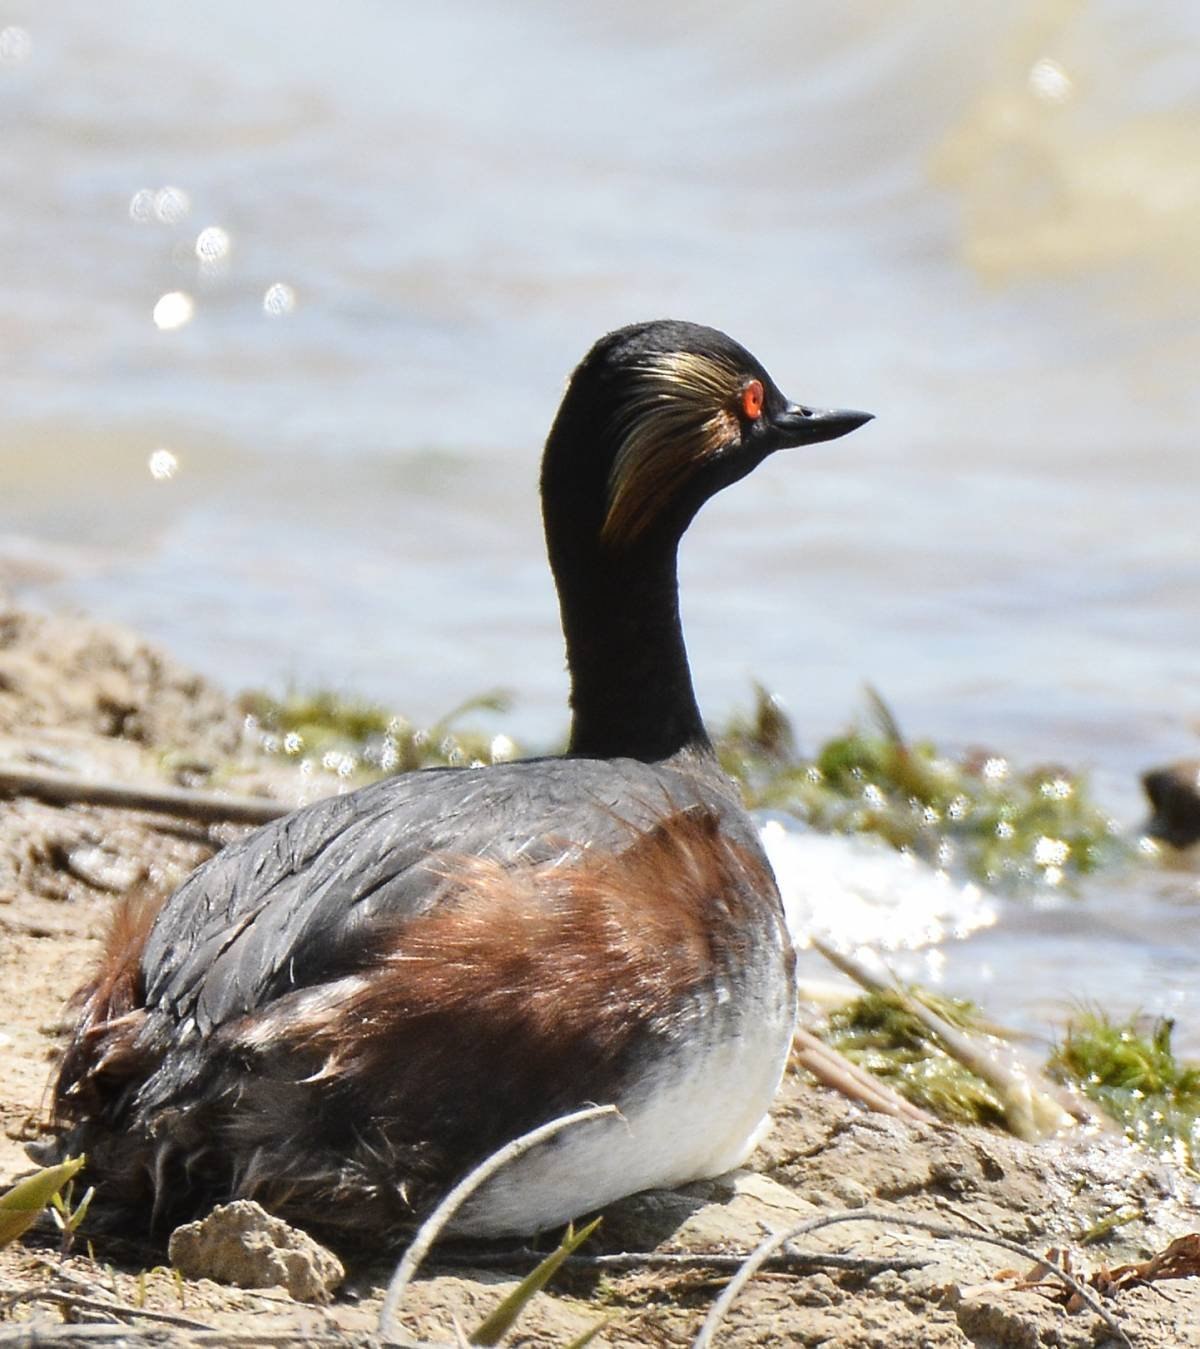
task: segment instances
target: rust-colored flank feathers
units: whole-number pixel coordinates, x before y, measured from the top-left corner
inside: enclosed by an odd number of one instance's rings
[[[60,1065],[56,1089],[56,1114],[77,1116],[98,1106],[117,1083],[137,1074],[144,1065],[136,1048],[137,1037],[145,1021],[144,994],[141,961],[148,936],[163,902],[163,895],[136,889],[119,901],[112,912],[102,950],[91,980],[77,991],[72,1002],[79,1008],[78,1019]]]
[[[754,824],[718,763],[695,700],[679,619],[675,559],[681,534],[704,501],[782,448],[846,434],[868,417],[790,404],[754,357],[726,335],[694,324],[661,321],[619,329],[597,342],[571,378],[542,456],[543,515],[571,673],[572,733],[566,756],[401,774],[303,807],[225,847],[162,903],[136,896],[118,907],[95,974],[77,997],[78,1020],[57,1074],[48,1160],[83,1153],[96,1195],[88,1221],[164,1237],[174,1225],[234,1197],[256,1198],[275,1213],[349,1247],[397,1242],[468,1169],[512,1138],[587,1104],[614,1104],[620,1113],[566,1132],[499,1171],[455,1218],[460,1234],[525,1235],[552,1228],[635,1192],[717,1175],[741,1164],[755,1144],[787,1059],[794,1023],[793,956],[778,892]]]
[[[743,964],[747,958],[746,907],[773,883],[760,862],[722,837],[717,819],[708,813],[676,812],[616,853],[569,849],[556,861],[508,866],[480,858],[448,858],[440,863],[446,886],[437,908],[373,936],[374,954],[342,1000],[291,1016],[280,1006],[270,1036],[311,1059],[321,1076],[347,1082],[391,1076],[398,1111],[429,1113],[423,1128],[454,1129],[466,1091],[525,1113],[529,1102],[564,1092],[586,1063],[593,1072],[618,1065],[634,1041],[648,1033],[670,1033],[688,997]],[[260,1037],[255,1018],[247,1020],[247,1041]]]

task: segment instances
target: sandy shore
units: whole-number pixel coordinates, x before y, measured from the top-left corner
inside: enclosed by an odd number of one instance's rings
[[[776,1105],[774,1130],[746,1173],[679,1192],[641,1196],[612,1207],[587,1252],[747,1252],[769,1233],[827,1212],[887,1209],[894,1222],[838,1226],[801,1239],[803,1250],[840,1252],[900,1267],[771,1271],[758,1276],[736,1302],[716,1341],[721,1344],[875,1346],[1089,1346],[1120,1342],[1091,1310],[1068,1311],[1060,1299],[997,1274],[1029,1266],[1020,1255],[965,1239],[904,1229],[905,1214],[1045,1250],[1066,1247],[1078,1272],[1144,1259],[1200,1226],[1196,1181],[1112,1137],[1068,1138],[1033,1147],[990,1132],[906,1123],[867,1114],[791,1074]],[[28,1169],[23,1144],[37,1137],[70,992],[83,978],[114,899],[135,884],[168,889],[241,828],[199,825],[134,811],[16,800],[0,802],[0,1185]],[[241,711],[233,701],[131,634],[76,618],[39,617],[0,603],[0,761],[131,782],[213,787],[289,799],[299,782],[244,739]],[[246,1342],[365,1342],[373,1331],[391,1263],[353,1269],[333,1303],[320,1307],[294,1302],[280,1289],[252,1293],[203,1279],[178,1282],[155,1252],[108,1244],[63,1260],[49,1224],[0,1252],[0,1344],[93,1342],[95,1321],[128,1321],[123,1343]],[[714,1268],[636,1266],[630,1269],[571,1267],[533,1304],[519,1327],[529,1344],[565,1344],[601,1319],[607,1323],[593,1343],[636,1346],[689,1344],[729,1275]],[[456,1323],[470,1329],[529,1264],[449,1269],[436,1255],[404,1304],[401,1322],[410,1336],[451,1343]],[[1125,1289],[1104,1304],[1137,1346],[1200,1345],[1200,1279],[1192,1277]],[[1081,1240],[1100,1220],[1125,1211],[1141,1215],[1090,1246]],[[117,1314],[94,1309],[105,1300],[129,1309]]]

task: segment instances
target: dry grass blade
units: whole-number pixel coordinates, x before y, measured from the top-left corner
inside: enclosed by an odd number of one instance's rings
[[[794,1063],[808,1072],[820,1082],[850,1099],[858,1101],[874,1112],[907,1119],[916,1123],[936,1123],[935,1117],[908,1101],[887,1085],[803,1028],[798,1027],[794,1036],[792,1058]]]
[[[1042,1257],[1028,1247],[1001,1237],[894,1212],[863,1210],[852,1210],[823,1216],[795,1226],[764,1241],[743,1265],[714,1304],[693,1343],[693,1349],[710,1349],[726,1315],[741,1292],[768,1259],[796,1237],[827,1227],[849,1222],[865,1222],[914,1228],[942,1238],[971,1241],[998,1247],[1023,1256],[1039,1265],[1045,1264]],[[1049,1271],[1098,1317],[1127,1349],[1135,1349],[1125,1331],[1089,1288],[1072,1274],[1058,1266],[1049,1266]]]
[[[386,1341],[394,1340],[396,1315],[405,1290],[438,1237],[460,1207],[478,1188],[504,1167],[563,1130],[601,1118],[620,1115],[614,1104],[586,1108],[551,1121],[515,1139],[491,1155],[455,1186],[420,1228],[393,1275],[388,1287],[378,1322],[379,1336]]]

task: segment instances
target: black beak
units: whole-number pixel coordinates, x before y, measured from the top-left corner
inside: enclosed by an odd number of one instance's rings
[[[874,418],[872,413],[840,409],[814,409],[790,403],[783,411],[771,420],[771,427],[779,448],[786,448],[835,439],[850,433]]]

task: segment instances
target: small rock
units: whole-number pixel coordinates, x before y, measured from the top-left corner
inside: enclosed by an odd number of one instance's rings
[[[850,1209],[867,1207],[873,1197],[870,1191],[863,1184],[851,1177],[835,1177],[830,1184],[830,1191],[834,1198]]]
[[[171,1263],[186,1277],[210,1279],[244,1288],[284,1287],[297,1301],[326,1302],[346,1275],[339,1259],[305,1233],[272,1216],[254,1201],[241,1200],[217,1207],[203,1220],[179,1226],[171,1235],[168,1248]]]

